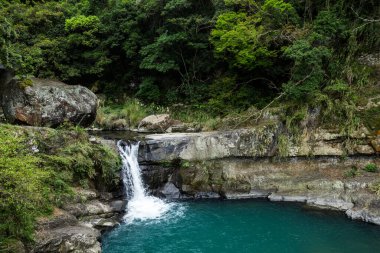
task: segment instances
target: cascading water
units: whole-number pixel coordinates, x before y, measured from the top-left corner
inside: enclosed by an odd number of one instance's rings
[[[122,176],[125,190],[128,202],[126,209],[126,214],[123,219],[127,223],[131,223],[136,220],[144,221],[151,219],[160,219],[173,207],[174,203],[167,203],[160,199],[153,196],[149,196],[146,192],[142,182],[141,173],[137,158],[138,154],[139,142],[135,144],[119,140],[117,144],[122,160],[123,165],[122,168]]]

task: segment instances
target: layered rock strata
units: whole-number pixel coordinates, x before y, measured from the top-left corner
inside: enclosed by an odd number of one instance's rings
[[[273,201],[295,201],[318,207],[344,211],[349,217],[380,225],[380,180],[380,172],[367,172],[365,167],[371,164],[380,169],[380,159],[377,145],[380,136],[372,135],[363,127],[348,138],[337,132],[319,128],[312,131],[305,131],[297,141],[288,138],[288,142],[280,143],[283,136],[281,124],[271,122],[253,128],[222,132],[167,134],[148,135],[140,150],[140,161],[146,181],[153,193],[169,198],[267,198]]]

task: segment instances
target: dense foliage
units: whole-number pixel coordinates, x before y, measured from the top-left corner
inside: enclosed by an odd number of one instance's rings
[[[50,214],[54,206],[59,206],[73,195],[72,187],[89,187],[89,183],[94,184],[94,179],[101,180],[103,186],[112,185],[118,177],[119,164],[117,154],[103,145],[93,144],[88,141],[88,136],[85,132],[76,130],[56,130],[50,129],[36,130],[0,124],[0,236],[0,251],[5,250],[6,244],[6,239],[16,239],[31,240],[33,235],[35,218],[39,216]]]
[[[290,0],[183,0],[73,0],[15,1],[1,0],[0,5],[0,63],[14,69],[21,75],[57,78],[72,84],[81,83],[113,98],[125,93],[140,98],[143,102],[168,105],[180,102],[207,109],[216,114],[224,114],[236,109],[245,109],[253,105],[261,107],[283,92],[286,99],[305,102],[333,94],[337,97],[359,83],[363,69],[355,63],[358,57],[368,52],[377,51],[380,46],[379,2],[375,0],[300,1]]]

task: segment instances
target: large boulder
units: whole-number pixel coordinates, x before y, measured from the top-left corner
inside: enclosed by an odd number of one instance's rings
[[[55,127],[65,122],[70,122],[76,125],[80,125],[86,127],[92,124],[96,117],[97,101],[96,95],[86,88],[78,85],[68,85],[61,82],[35,78],[22,81],[13,80],[5,84],[2,88],[2,105],[5,117],[11,123],[17,123],[35,126],[42,126]]]
[[[183,132],[200,132],[201,128],[198,124],[192,123],[182,123],[181,121],[172,119],[169,114],[153,114],[155,115],[150,115],[141,120],[138,126],[138,132],[145,133],[162,133]]]
[[[152,115],[148,116],[141,120],[139,124],[138,129],[140,132],[148,132],[163,133],[173,124],[173,120],[171,119],[169,114],[158,114],[156,115]]]

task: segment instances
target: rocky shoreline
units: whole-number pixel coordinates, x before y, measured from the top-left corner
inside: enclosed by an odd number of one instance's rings
[[[141,145],[139,157],[145,180],[153,194],[172,199],[199,198],[225,198],[230,199],[253,198],[266,198],[272,201],[287,201],[302,202],[308,205],[323,208],[342,211],[350,218],[380,225],[380,197],[376,190],[380,183],[380,172],[367,172],[364,167],[370,163],[380,168],[380,158],[377,144],[380,136],[371,136],[367,129],[363,128],[351,137],[352,145],[344,144],[345,138],[338,133],[329,131],[325,129],[318,129],[314,131],[306,131],[298,143],[288,143],[288,151],[286,155],[279,155],[278,139],[281,132],[281,126],[272,123],[255,128],[223,132],[160,134],[146,136],[146,141]]]
[[[103,192],[99,192],[95,190],[89,190],[77,189],[76,198],[68,204],[59,209],[55,209],[52,216],[40,218],[37,223],[37,229],[35,237],[35,244],[29,248],[29,252],[37,253],[38,252],[71,252],[94,253],[101,252],[101,243],[100,245],[101,234],[113,228],[118,225],[124,211],[125,206],[125,202],[121,197],[119,193]]]
[[[379,137],[369,135],[367,130],[363,128],[352,137],[353,145],[345,145],[343,136],[323,129],[305,133],[300,142],[289,142],[287,155],[280,155],[278,140],[281,133],[281,125],[271,122],[255,128],[220,132],[183,133],[147,135],[140,145],[139,158],[144,181],[152,194],[169,199],[202,199],[206,198],[245,199],[265,198],[271,201],[285,201],[300,202],[314,207],[342,211],[350,218],[380,225],[380,197],[374,188],[380,186],[380,172],[367,172],[364,167],[369,163],[380,167],[380,157],[377,148]],[[121,191],[111,193],[94,190],[79,189],[75,200],[54,211],[54,216],[39,220],[36,235],[36,243],[29,252],[101,252],[101,234],[119,224],[126,204],[123,200]],[[115,141],[90,137],[115,149]]]
[[[361,170],[355,177],[347,176],[348,168],[369,162],[379,164],[380,158],[363,157],[347,158],[343,161],[339,158],[315,158],[311,160],[299,158],[293,158],[289,160],[273,161],[269,159],[233,159],[215,160],[192,164],[185,168],[170,168],[155,165],[153,170],[149,165],[143,166],[146,179],[155,178],[150,184],[154,186],[151,191],[164,197],[176,199],[201,198],[251,199],[260,198],[266,198],[271,201],[282,201],[301,202],[314,207],[342,211],[350,218],[380,225],[380,197],[370,189],[371,185],[379,182],[379,175]],[[159,177],[163,181],[156,181]]]

